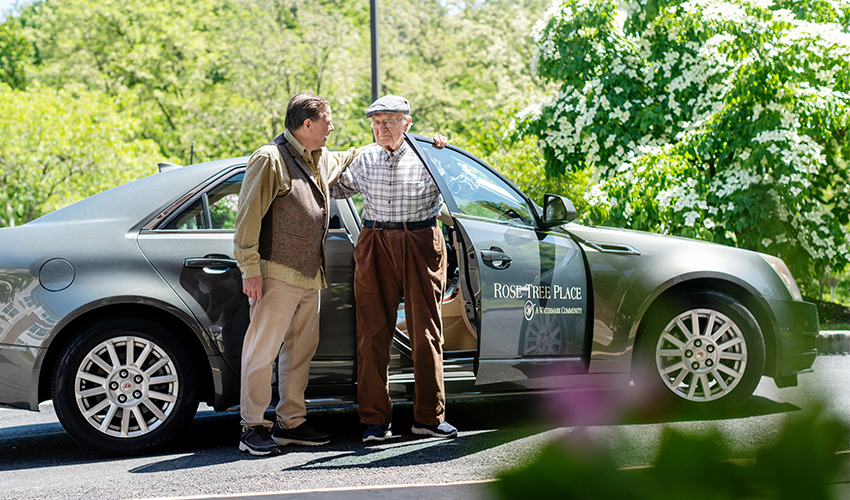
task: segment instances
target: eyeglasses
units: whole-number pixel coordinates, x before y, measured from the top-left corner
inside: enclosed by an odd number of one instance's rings
[[[389,120],[379,121],[373,120],[370,125],[373,129],[377,129],[383,127],[388,129],[405,119],[405,117],[394,120]]]

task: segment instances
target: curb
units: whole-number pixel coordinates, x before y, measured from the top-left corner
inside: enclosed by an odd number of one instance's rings
[[[822,331],[815,338],[815,346],[819,354],[845,354],[850,353],[850,332],[846,331]]]

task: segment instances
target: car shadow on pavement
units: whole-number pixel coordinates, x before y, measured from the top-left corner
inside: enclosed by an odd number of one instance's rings
[[[394,408],[393,436],[383,443],[364,445],[361,441],[362,428],[354,405],[310,410],[308,417],[310,424],[333,435],[332,444],[320,447],[287,446],[284,453],[303,455],[297,464],[287,469],[337,469],[349,467],[383,467],[400,464],[423,464],[443,462],[498,447],[504,444],[548,433],[566,427],[592,425],[629,425],[731,419],[800,411],[798,406],[758,396],[751,397],[743,406],[731,411],[709,413],[667,408],[624,414],[616,422],[604,421],[571,422],[568,418],[553,417],[546,407],[546,398],[529,395],[492,399],[474,399],[448,402],[447,420],[459,429],[460,437],[452,439],[430,438],[410,434],[410,427],[413,421],[412,403],[395,403]],[[201,411],[174,445],[149,457],[162,459],[130,470],[133,474],[197,468],[255,458],[238,451],[240,420],[238,412]],[[20,470],[60,465],[110,461],[115,460],[86,450],[71,439],[58,422],[0,428],[0,470]],[[273,413],[269,412],[266,417],[273,418]]]
[[[740,406],[731,408],[717,408],[710,410],[685,407],[665,406],[657,406],[648,410],[646,408],[632,414],[627,414],[616,423],[623,425],[659,424],[679,422],[713,421],[737,419],[801,411],[801,408],[791,403],[775,401],[761,396],[752,396]]]
[[[460,430],[459,437],[452,439],[430,438],[411,434],[410,427],[413,422],[412,403],[398,403],[394,405],[393,435],[382,443],[366,444],[361,442],[362,427],[358,419],[356,405],[310,411],[308,417],[310,425],[333,434],[331,445],[315,447],[289,445],[283,449],[290,459],[283,470],[331,470],[440,463],[472,455],[523,439],[538,439],[543,442],[556,436],[564,427],[588,425],[634,425],[731,419],[799,411],[795,405],[755,396],[734,411],[699,412],[670,408],[659,408],[655,411],[626,414],[616,422],[568,422],[546,414],[546,398],[528,395],[494,399],[476,399],[448,402],[447,419]],[[239,415],[233,413],[222,418],[221,414],[212,414],[197,417],[183,439],[170,451],[188,454],[139,467],[130,472],[145,473],[193,468],[225,462],[259,459],[237,451],[239,428]],[[270,412],[266,416],[271,420],[275,416]],[[226,453],[207,453],[216,450]]]
[[[31,469],[58,465],[100,462],[108,459],[84,448],[75,442],[65,431],[61,424],[54,422],[8,427],[0,429],[0,471]]]

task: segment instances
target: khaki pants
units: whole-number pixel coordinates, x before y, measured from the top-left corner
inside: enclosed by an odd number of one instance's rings
[[[276,408],[277,418],[283,428],[295,428],[306,420],[306,409],[304,395],[309,376],[310,362],[317,349],[319,338],[319,291],[297,287],[275,279],[265,278],[263,282],[264,291],[261,299],[252,303],[250,309],[250,323],[244,339],[242,355],[240,409],[243,426],[272,425],[263,416],[271,401],[271,380],[274,359],[278,357],[278,385],[280,400]]]
[[[437,425],[443,421],[445,408],[442,356],[442,331],[441,308],[446,266],[445,245],[441,232],[436,226],[412,230],[387,230],[363,228],[359,236],[355,250],[355,289],[358,378],[358,400],[360,420],[364,424],[387,425],[392,421],[392,406],[388,391],[388,367],[399,302],[404,298],[407,327],[411,342],[414,367],[414,418],[424,425]]]

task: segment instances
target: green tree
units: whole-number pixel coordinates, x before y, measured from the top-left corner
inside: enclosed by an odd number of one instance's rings
[[[137,137],[139,122],[124,115],[117,104],[104,95],[87,92],[75,92],[32,86],[27,91],[15,90],[0,82],[0,226],[14,226],[24,223],[77,199],[94,194],[142,175],[155,172],[155,162],[161,158],[154,142]]]
[[[474,154],[493,167],[510,180],[535,202],[542,205],[543,198],[546,193],[560,194],[571,199],[580,213],[587,210],[583,196],[592,180],[589,169],[581,171],[574,171],[561,175],[547,175],[543,156],[536,139],[529,136],[518,138],[506,137],[511,118],[519,110],[515,107],[496,111],[491,119],[481,121],[478,128],[469,128],[465,134],[455,136],[454,143],[460,147]]]
[[[518,103],[527,104],[540,95],[540,81],[535,74],[532,58],[534,47],[529,37],[531,26],[544,10],[548,0],[532,0],[512,1],[505,0],[467,1],[422,0],[418,1],[394,2],[392,9],[383,6],[381,12],[381,63],[383,92],[408,96],[413,106],[415,129],[427,133],[443,129],[465,136],[486,125],[486,121],[498,118],[499,111],[513,107]]]
[[[506,134],[516,110],[544,96],[546,89],[535,73],[534,46],[529,35],[532,26],[549,4],[549,0],[525,0],[443,1],[432,0],[421,2],[398,2],[390,13],[382,13],[381,20],[383,91],[407,96],[414,107],[414,132],[426,135],[439,131],[449,135],[451,142],[472,152],[505,175],[540,204],[544,193],[551,192],[567,195],[582,205],[581,196],[589,178],[582,173],[568,176],[545,177],[543,168],[544,163],[535,139],[530,137],[515,140]]]
[[[227,11],[228,0],[201,0],[189,2],[178,0],[151,2],[136,0],[62,0],[40,2],[23,9],[21,17],[26,27],[26,35],[37,51],[37,60],[31,69],[31,78],[55,88],[82,89],[97,92],[120,99],[128,113],[141,120],[145,135],[157,142],[164,157],[180,157],[187,163],[194,130],[199,131],[197,139],[211,156],[221,154],[219,136],[208,139],[204,120],[217,109],[216,103],[226,104],[230,96],[220,92],[218,86],[224,80],[221,56],[223,40],[211,28],[220,26],[217,19]]]
[[[848,219],[850,215],[850,141],[846,140],[850,116],[850,43],[847,2],[779,2],[646,0],[631,2],[624,11],[615,0],[568,1],[555,5],[535,29],[540,75],[559,86],[557,95],[520,113],[519,134],[539,135],[549,173],[590,169],[598,180],[585,195],[590,221],[706,239],[779,255],[787,261],[808,293],[818,293],[818,281],[848,265]]]
[[[336,131],[330,139],[339,148],[372,140],[371,134],[363,117],[363,111],[367,105],[370,73],[369,58],[368,1],[316,0],[305,1],[285,0],[233,0],[231,12],[220,20],[228,24],[218,30],[224,41],[228,83],[239,102],[232,119],[244,128],[249,139],[240,146],[249,151],[282,132],[286,106],[291,96],[301,92],[311,92],[327,98],[332,106]]]
[[[304,90],[326,96],[333,106],[336,130],[328,146],[339,149],[373,140],[364,111],[371,101],[369,7],[367,0],[166,0],[158,3],[139,0],[41,0],[21,8],[18,21],[29,54],[17,53],[10,58],[25,78],[22,84],[67,91],[74,95],[100,95],[137,126],[138,136],[155,142],[162,157],[184,164],[190,161],[190,145],[194,145],[193,161],[245,155],[280,132],[288,97]],[[509,120],[503,110],[525,105],[541,95],[531,56],[535,47],[528,35],[533,21],[541,15],[548,0],[477,0],[405,0],[380,4],[382,92],[406,95],[413,103],[414,132],[429,135],[437,130],[499,162],[496,166],[516,173],[516,179],[539,179],[539,156],[530,140],[513,143],[500,141]],[[486,137],[491,133],[500,136],[498,142]],[[69,200],[83,196],[69,193]]]
[[[346,2],[339,0],[217,0],[148,2],[141,0],[56,0],[36,4],[22,13],[28,37],[40,56],[31,71],[33,78],[53,87],[82,88],[121,98],[128,112],[142,120],[144,133],[160,146],[163,155],[190,161],[189,146],[194,143],[195,158],[207,159],[245,154],[280,131],[286,104],[292,94],[307,91],[323,94],[335,104],[335,109],[344,110],[354,94],[364,95],[356,86],[368,89],[368,6],[366,1]]]
[[[31,47],[24,36],[18,17],[9,17],[0,26],[0,83],[5,83],[11,87],[23,89],[26,85],[26,76],[25,67],[31,55]]]

